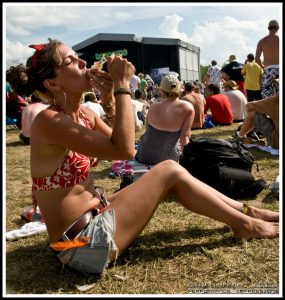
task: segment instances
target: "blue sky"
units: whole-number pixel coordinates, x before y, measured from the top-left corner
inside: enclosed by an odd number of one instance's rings
[[[4,62],[6,62],[6,68],[17,63],[25,63],[27,58],[34,52],[26,45],[46,42],[48,37],[59,39],[70,47],[99,33],[121,33],[134,34],[140,37],[151,37],[178,38],[201,48],[201,64],[208,65],[212,59],[216,59],[219,65],[223,65],[231,54],[235,54],[239,61],[243,62],[249,52],[255,54],[257,42],[268,33],[267,27],[270,20],[275,18],[280,24],[282,29],[282,2],[269,3],[184,3],[175,3],[50,3],[3,3],[3,41],[6,48],[4,55]],[[278,33],[282,42],[282,30]]]

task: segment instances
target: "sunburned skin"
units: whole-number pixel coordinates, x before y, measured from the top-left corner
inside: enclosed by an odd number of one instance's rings
[[[103,54],[100,60],[95,62],[94,63],[91,67],[91,70],[102,70],[104,63],[107,62],[107,59],[104,54]]]

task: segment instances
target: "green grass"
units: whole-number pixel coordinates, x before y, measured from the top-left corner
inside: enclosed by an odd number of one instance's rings
[[[229,227],[217,221],[189,212],[170,198],[160,205],[151,221],[142,233],[118,260],[116,264],[107,269],[103,276],[85,275],[77,272],[66,267],[62,268],[61,264],[49,247],[47,232],[13,241],[6,241],[6,294],[53,294],[59,295],[78,294],[90,295],[99,294],[185,294],[196,292],[200,288],[214,288],[215,290],[241,288],[268,287],[279,288],[279,239],[266,240],[234,241]],[[31,205],[31,181],[29,169],[29,153],[30,147],[22,145],[18,139],[18,129],[6,129],[6,231],[17,229],[24,224],[20,217],[23,207]],[[259,166],[259,172],[254,167],[253,172],[256,178],[264,178],[268,184],[274,181],[279,172],[279,157],[273,156],[266,152],[250,148]],[[112,179],[108,178],[111,162],[103,161],[94,171],[96,184],[105,186],[108,194],[119,188],[120,178]],[[279,201],[270,196],[270,191],[267,187],[254,199],[245,201],[250,205],[279,211]],[[216,138],[228,139],[236,130],[237,124],[227,127],[219,127],[206,130],[194,130],[192,136],[210,136]],[[81,292],[76,286],[91,285],[87,291]],[[117,279],[116,275],[121,276],[121,280]],[[141,132],[135,136],[139,139]]]

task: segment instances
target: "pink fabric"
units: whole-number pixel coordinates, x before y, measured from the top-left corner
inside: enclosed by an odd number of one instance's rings
[[[141,163],[136,160],[120,160],[116,161],[113,161],[113,163],[111,167],[112,171],[119,175],[120,176],[131,174],[141,174],[145,173],[150,170],[153,166],[154,165],[148,165]]]
[[[126,160],[123,161],[119,160],[113,163],[111,167],[112,171],[118,174],[118,175],[131,174],[134,172],[132,165],[128,164],[128,161]]]

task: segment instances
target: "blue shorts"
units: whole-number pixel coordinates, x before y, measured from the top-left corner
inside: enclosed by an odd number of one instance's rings
[[[86,273],[98,274],[102,273],[109,263],[109,259],[114,253],[118,254],[118,250],[113,238],[115,231],[115,218],[114,209],[108,209],[100,214],[95,216],[90,222],[89,225],[78,234],[77,238],[83,237],[90,238],[89,242],[86,246],[82,247],[68,249],[60,252],[57,256],[63,264],[81,272]]]
[[[279,66],[277,65],[273,65],[264,68],[264,73],[262,77],[262,88],[261,90],[262,98],[266,98],[272,96],[277,93],[279,92],[279,86],[274,80],[279,78]]]

